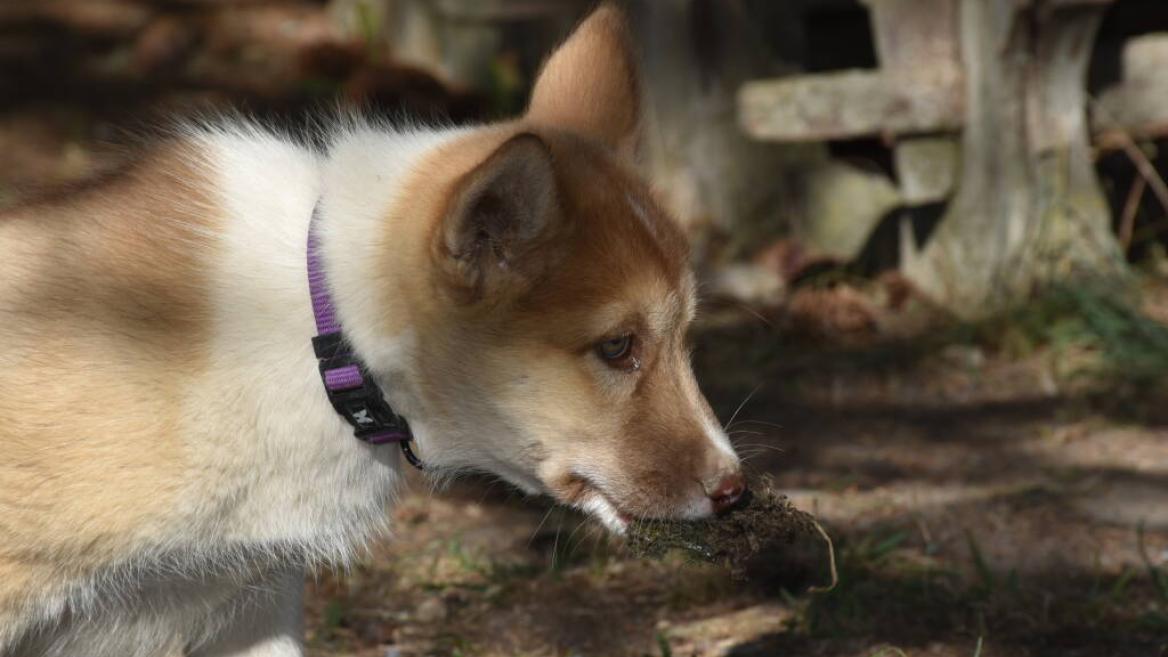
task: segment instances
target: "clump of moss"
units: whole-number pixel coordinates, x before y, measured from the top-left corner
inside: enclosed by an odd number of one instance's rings
[[[812,515],[793,506],[785,496],[777,492],[768,478],[754,484],[744,498],[735,508],[714,518],[696,521],[656,520],[641,521],[629,529],[626,538],[627,547],[634,556],[659,558],[670,550],[681,550],[697,559],[725,566],[735,578],[744,578],[749,562],[759,555],[792,543],[800,537],[812,536],[825,538],[830,552],[831,541]],[[835,576],[833,563],[832,568],[833,583]]]

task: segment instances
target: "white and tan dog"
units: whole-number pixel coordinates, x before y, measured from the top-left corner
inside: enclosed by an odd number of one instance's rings
[[[543,68],[527,114],[515,121],[471,129],[394,128],[349,120],[333,131],[323,152],[242,121],[188,129],[122,173],[61,198],[37,202],[0,214],[0,656],[298,655],[303,568],[344,561],[383,529],[404,462],[394,446],[359,442],[324,392],[310,338],[316,334],[305,266],[310,217],[318,216],[324,275],[346,338],[397,412],[410,421],[421,458],[438,475],[471,469],[497,474],[524,490],[587,510],[618,533],[632,517],[706,517],[742,493],[738,460],[695,383],[683,338],[696,305],[685,240],[631,169],[639,115],[637,83],[623,17],[605,6],[588,18]]]

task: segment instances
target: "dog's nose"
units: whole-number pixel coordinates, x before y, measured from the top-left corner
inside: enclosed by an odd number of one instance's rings
[[[746,489],[745,480],[741,473],[735,473],[725,477],[714,490],[708,494],[713,504],[715,513],[721,513],[731,508],[739,501]]]

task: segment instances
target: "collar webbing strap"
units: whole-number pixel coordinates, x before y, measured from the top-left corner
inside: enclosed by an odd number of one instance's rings
[[[312,306],[318,334],[312,341],[325,391],[335,410],[353,427],[356,439],[376,445],[397,442],[401,444],[403,452],[410,463],[421,469],[421,464],[409,447],[412,436],[408,423],[394,412],[386,400],[383,392],[343,336],[327,282],[320,252],[320,241],[317,229],[320,213],[317,207],[313,212],[309,229],[307,251],[307,270]]]

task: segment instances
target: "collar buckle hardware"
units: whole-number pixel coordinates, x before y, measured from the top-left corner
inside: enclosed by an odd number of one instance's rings
[[[319,368],[328,399],[335,409],[354,429],[354,434],[359,440],[373,444],[410,441],[412,437],[409,427],[405,420],[396,414],[386,401],[382,390],[369,374],[359,359],[355,357],[339,332],[334,332],[318,336],[313,339],[313,348],[319,362]]]

